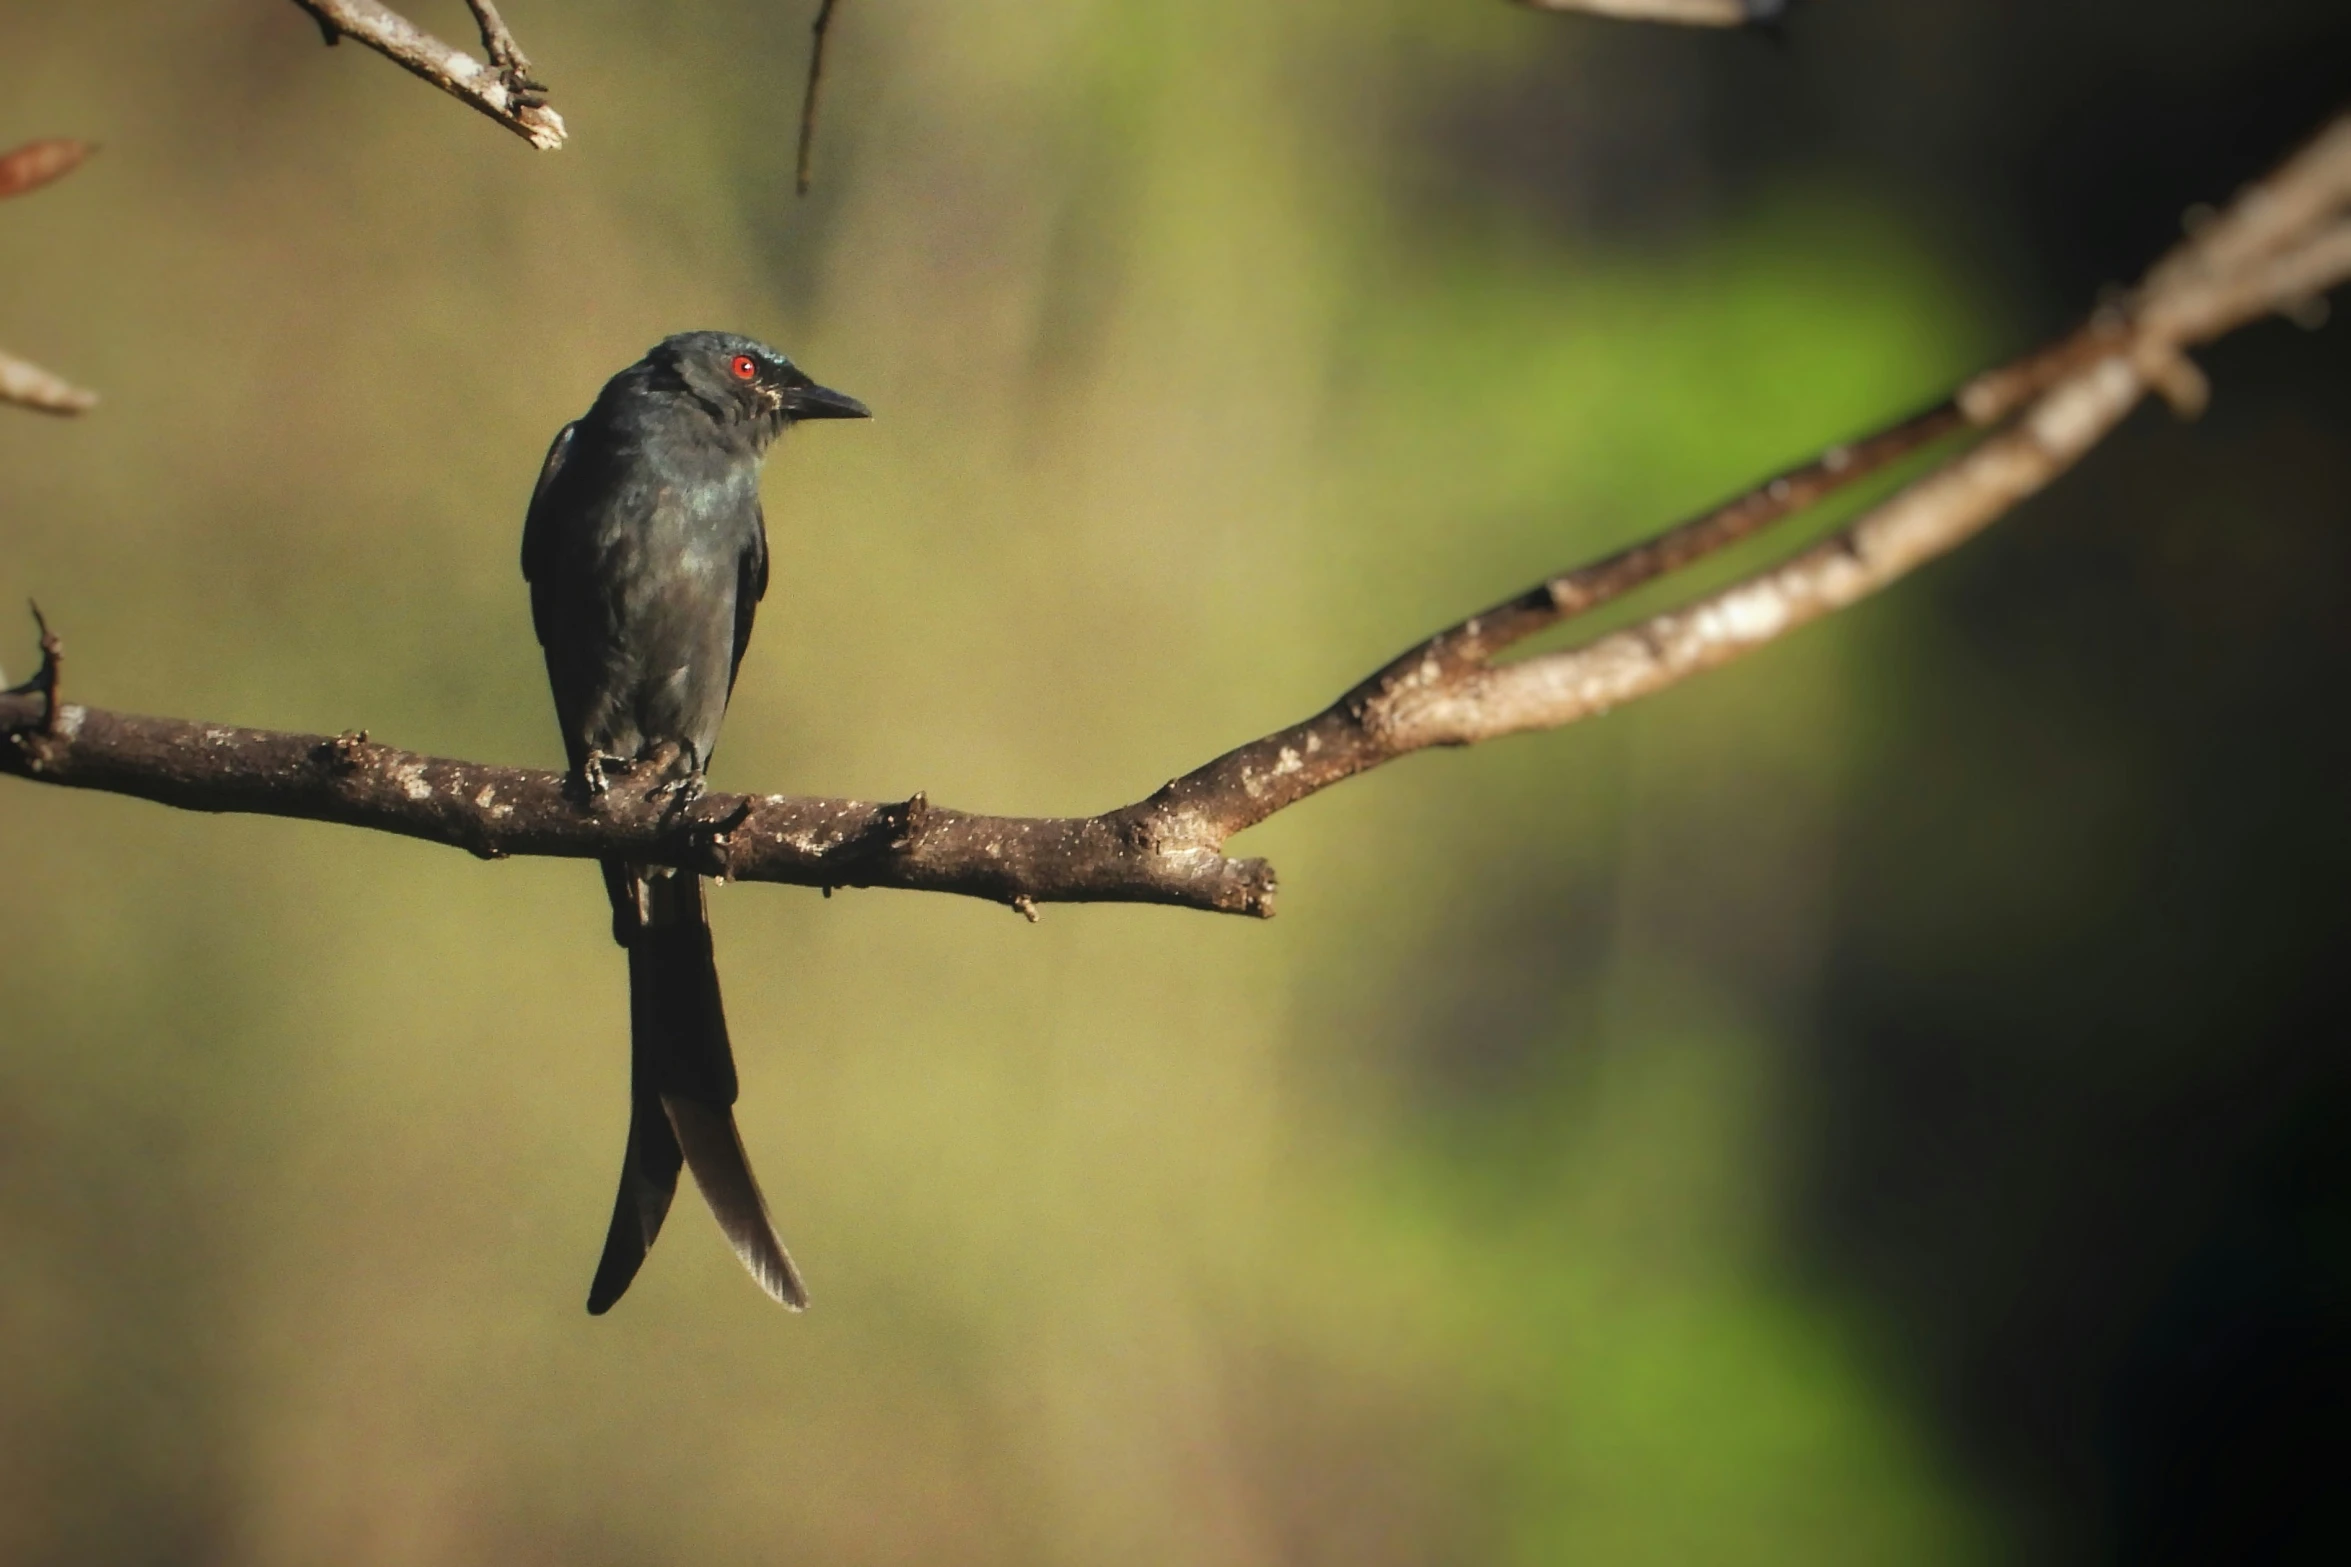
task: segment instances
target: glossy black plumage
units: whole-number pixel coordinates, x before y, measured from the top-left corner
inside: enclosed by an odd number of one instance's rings
[[[799,419],[867,416],[862,403],[815,385],[776,350],[732,334],[694,332],[668,338],[609,381],[587,414],[561,431],[550,448],[525,522],[522,561],[570,764],[584,791],[601,791],[608,771],[647,767],[680,803],[699,794],[769,572],[758,471],[774,438]],[[631,983],[632,1114],[619,1191],[588,1309],[607,1311],[632,1281],[667,1214],[681,1166],[690,1168],[736,1252],[770,1295],[797,1309],[806,1297],[752,1175],[730,1113],[738,1090],[699,878],[666,868],[608,860],[603,867],[616,940],[628,951]]]

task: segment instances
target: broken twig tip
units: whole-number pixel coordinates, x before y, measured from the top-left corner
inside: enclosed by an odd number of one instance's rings
[[[51,737],[59,736],[61,727],[61,706],[60,699],[63,653],[62,641],[53,631],[35,600],[28,599],[28,607],[38,629],[41,664],[34,683],[44,699],[42,733]]]
[[[545,102],[547,89],[498,13],[494,0],[467,0],[481,31],[487,64],[446,43],[375,0],[295,0],[316,21],[328,46],[348,36],[465,102],[543,151],[561,148],[568,133],[562,117]]]

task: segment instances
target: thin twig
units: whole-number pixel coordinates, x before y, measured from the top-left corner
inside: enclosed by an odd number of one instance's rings
[[[489,60],[520,106],[544,105],[546,86],[533,78],[531,64],[501,17],[493,0],[466,0],[476,19]]]
[[[60,700],[63,658],[62,640],[53,632],[36,601],[28,600],[28,607],[36,624],[41,662],[32,684],[42,697],[43,708],[40,732],[43,736],[53,738],[60,733]]]
[[[812,25],[811,50],[800,123],[797,165],[797,191],[802,197],[810,192],[813,172],[813,144],[826,58],[827,39],[837,0],[821,0]]]
[[[1342,700],[1359,700],[1424,665],[1433,655],[1448,672],[1490,660],[1509,647],[1565,619],[1586,614],[1660,577],[1686,568],[1828,498],[1963,429],[1989,429],[2012,415],[2030,399],[2105,352],[2114,327],[2095,323],[2034,354],[1979,376],[1941,403],[1860,439],[1830,447],[1806,463],[1787,470],[1732,500],[1607,557],[1563,572],[1445,631],[1396,659]]]
[[[376,0],[293,0],[316,20],[329,44],[346,35],[375,50],[416,75],[468,103],[544,151],[561,147],[568,133],[561,116],[544,102],[545,86],[529,77],[530,68],[490,0],[467,0],[480,24],[491,62],[486,64],[423,31]]]
[[[1578,11],[1618,19],[1682,25],[1725,27],[1772,23],[1783,19],[1792,0],[1518,0],[1519,4],[1533,8],[1557,11]]]
[[[349,735],[334,740],[115,714],[18,694],[0,696],[0,771],[190,808],[322,819],[502,854],[638,859],[739,879],[964,893],[1028,911],[1053,900],[1147,902],[1262,916],[1272,912],[1276,881],[1268,865],[1223,854],[1232,835],[1343,779],[1416,751],[1574,722],[1731,660],[1879,589],[1960,544],[2079,460],[2150,392],[2201,383],[2185,351],[2268,313],[2297,308],[2351,276],[2351,116],[2339,121],[2152,268],[2145,283],[2070,337],[1971,381],[1946,402],[1775,477],[1748,494],[1608,558],[1558,575],[1419,644],[1312,717],[1222,755],[1133,804],[1089,818],[982,817],[931,806],[919,795],[898,805],[774,796],[706,796],[685,820],[623,784],[594,808],[575,802],[562,775],[414,756]],[[1502,664],[1494,656],[1529,636],[1712,554],[1944,437],[1972,428],[1984,437],[1828,538],[1743,581],[1578,647]]]

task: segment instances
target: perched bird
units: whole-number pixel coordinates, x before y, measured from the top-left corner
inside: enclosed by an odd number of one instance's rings
[[[607,382],[588,413],[560,430],[548,452],[526,518],[521,558],[573,778],[587,796],[604,792],[609,770],[650,768],[657,793],[681,807],[699,796],[769,571],[758,475],[768,449],[785,427],[802,420],[870,417],[862,402],[816,384],[775,349],[741,336],[703,330],[669,337]],[[731,1111],[738,1091],[699,876],[667,867],[603,860],[616,940],[629,954],[633,1106],[618,1195],[587,1310],[606,1312],[632,1282],[669,1209],[683,1161],[739,1257],[770,1296],[797,1310],[807,1297],[751,1172]]]

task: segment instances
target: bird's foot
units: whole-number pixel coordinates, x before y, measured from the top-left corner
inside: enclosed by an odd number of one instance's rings
[[[613,754],[591,750],[583,760],[576,775],[577,785],[583,797],[594,799],[605,795],[611,789],[608,768],[616,766],[625,771],[629,765],[627,759]]]
[[[708,787],[705,774],[699,769],[666,781],[649,791],[648,799],[663,802],[665,814],[672,814],[686,809],[704,796]]]

